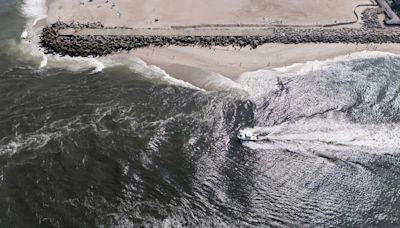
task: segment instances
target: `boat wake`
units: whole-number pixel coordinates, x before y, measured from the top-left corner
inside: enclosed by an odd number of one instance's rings
[[[298,151],[299,149],[304,152],[319,153],[322,151],[333,151],[354,150],[358,149],[369,153],[376,154],[399,153],[400,145],[400,126],[396,124],[370,125],[352,123],[345,121],[341,121],[330,119],[315,118],[313,119],[303,119],[293,123],[285,123],[270,127],[259,127],[246,129],[255,134],[259,134],[263,132],[270,133],[264,139],[257,142],[246,143],[245,145],[253,149],[285,149],[293,151]]]

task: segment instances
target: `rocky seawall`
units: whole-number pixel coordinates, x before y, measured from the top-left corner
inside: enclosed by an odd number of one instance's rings
[[[163,47],[172,45],[181,46],[193,46],[206,47],[223,46],[246,47],[257,48],[257,46],[269,43],[297,44],[304,43],[357,43],[361,44],[372,43],[400,43],[400,29],[394,28],[381,28],[374,18],[375,12],[371,11],[364,14],[364,28],[314,28],[284,27],[270,28],[272,31],[270,35],[262,36],[137,36],[71,35],[67,36],[58,34],[60,30],[70,28],[74,29],[97,28],[105,28],[102,24],[98,23],[80,24],[67,24],[62,22],[58,22],[44,28],[41,36],[40,43],[46,54],[54,54],[85,57],[90,56],[103,56],[114,52],[127,51],[134,49],[147,47],[151,46],[156,47]]]

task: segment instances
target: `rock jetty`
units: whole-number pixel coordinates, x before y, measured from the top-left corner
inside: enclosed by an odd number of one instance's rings
[[[384,28],[379,20],[379,15],[384,13],[384,10],[381,8],[368,8],[362,12],[361,17],[361,18],[363,22],[363,26],[366,28]]]
[[[107,55],[114,52],[127,51],[138,48],[153,47],[164,47],[172,45],[181,46],[191,46],[208,47],[221,46],[246,47],[257,48],[257,46],[269,43],[297,44],[304,43],[357,43],[361,44],[372,43],[400,43],[400,29],[394,28],[382,28],[379,23],[375,18],[378,11],[371,10],[363,14],[364,22],[364,28],[313,28],[291,27],[278,27],[270,28],[272,31],[270,35],[258,36],[139,36],[87,35],[60,35],[59,31],[65,29],[89,29],[93,28],[100,29],[105,27],[100,23],[74,24],[67,24],[62,22],[58,22],[44,28],[41,35],[40,43],[46,54],[55,54],[73,56],[92,57]]]

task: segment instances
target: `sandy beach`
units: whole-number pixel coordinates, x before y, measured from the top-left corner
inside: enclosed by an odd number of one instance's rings
[[[237,79],[242,73],[262,69],[269,69],[278,68],[298,63],[303,63],[308,61],[329,59],[337,56],[341,56],[366,50],[371,51],[379,51],[400,54],[400,45],[396,44],[367,45],[345,44],[293,44],[289,45],[283,44],[267,44],[252,50],[248,48],[238,49],[219,47],[212,49],[193,47],[176,47],[172,46],[165,48],[139,49],[131,52],[135,55],[139,57],[148,63],[159,66],[164,69],[170,74],[178,78],[183,77],[183,75],[179,75],[180,69],[180,65],[196,68],[207,71],[216,72],[233,79]]]
[[[48,22],[54,22],[58,20],[86,22],[100,21],[107,26],[122,26],[144,28],[157,28],[164,27],[205,24],[272,24],[305,25],[331,24],[337,22],[346,22],[355,20],[354,10],[357,5],[362,4],[371,4],[371,0],[301,0],[297,1],[289,0],[282,0],[278,1],[270,0],[201,0],[203,1],[194,0],[94,0],[90,2],[87,0],[73,1],[65,0],[49,0],[48,5],[49,11],[48,16]]]
[[[172,26],[185,26],[209,24],[262,24],[315,25],[351,21],[355,19],[354,10],[358,4],[371,4],[371,0],[338,0],[334,1],[326,0],[305,0],[297,1],[283,0],[278,2],[270,0],[245,0],[231,1],[227,0],[209,1],[179,0],[149,0],[91,1],[70,2],[66,0],[51,0],[47,3],[49,9],[47,23],[52,23],[58,20],[79,22],[83,23],[88,22],[99,21],[106,26],[124,26],[132,28],[168,28]],[[260,46],[256,49],[245,48],[219,47],[208,48],[171,46],[163,48],[146,48],[133,50],[128,54],[140,58],[149,64],[158,66],[177,78],[185,79],[188,69],[200,72],[215,72],[236,80],[244,72],[288,66],[292,64],[315,60],[322,60],[365,50],[400,53],[400,46],[396,44],[368,45],[346,44],[311,44],[268,44]]]

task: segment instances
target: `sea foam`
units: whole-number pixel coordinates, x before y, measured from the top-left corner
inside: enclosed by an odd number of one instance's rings
[[[182,80],[177,79],[168,74],[166,71],[154,65],[149,65],[145,62],[142,60],[138,58],[134,58],[129,66],[130,69],[134,72],[139,73],[143,75],[148,78],[155,79],[159,79],[163,81],[169,82],[169,83],[197,90],[204,91],[206,90],[202,89]]]

